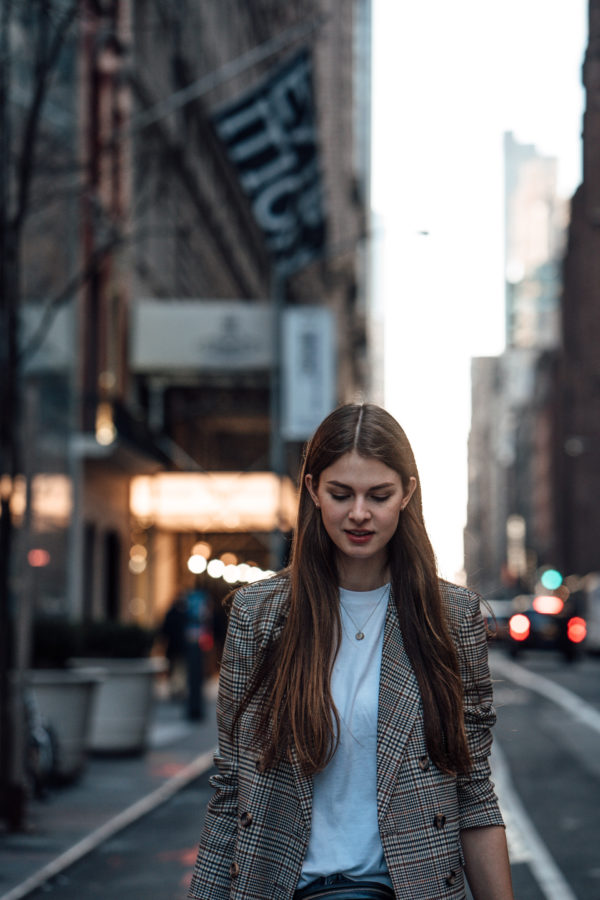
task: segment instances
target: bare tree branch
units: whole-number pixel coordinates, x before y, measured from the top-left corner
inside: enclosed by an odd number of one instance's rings
[[[64,46],[68,32],[78,13],[78,0],[72,0],[62,18],[58,22],[48,49],[44,52],[41,39],[38,45],[35,86],[33,97],[27,115],[22,140],[22,144],[17,173],[17,202],[13,225],[16,231],[20,231],[27,212],[30,189],[36,161],[37,140],[41,121],[41,112],[59,56]]]
[[[19,352],[18,358],[21,363],[34,354],[43,344],[53,319],[60,307],[65,303],[97,273],[104,260],[114,251],[138,240],[142,240],[148,237],[162,237],[173,234],[172,230],[160,227],[137,230],[133,233],[125,234],[115,231],[110,238],[90,254],[85,266],[71,277],[62,290],[47,302],[38,325],[26,344]]]

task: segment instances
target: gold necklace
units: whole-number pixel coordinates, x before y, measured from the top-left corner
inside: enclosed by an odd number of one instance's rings
[[[388,592],[389,586],[390,585],[386,584],[380,597],[372,609],[362,626],[358,626],[353,617],[342,602],[340,597],[340,604],[348,616],[355,627],[356,631],[354,636],[357,641],[361,641],[365,638],[364,630],[370,619]]]

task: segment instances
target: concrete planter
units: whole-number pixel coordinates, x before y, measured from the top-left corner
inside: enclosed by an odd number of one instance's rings
[[[53,774],[59,781],[68,782],[76,779],[84,767],[88,745],[94,700],[103,677],[103,671],[97,667],[91,667],[88,665],[77,670],[48,669],[30,670],[27,676],[27,683],[33,692],[36,705],[40,713],[52,728],[57,747],[57,759]]]
[[[155,678],[167,669],[167,661],[163,658],[151,657],[139,659],[97,659],[93,662],[101,669],[104,677],[94,700],[91,725],[88,740],[88,749],[95,753],[118,754],[138,754],[146,751],[155,698]],[[69,664],[76,670],[89,664],[90,660],[72,659]]]

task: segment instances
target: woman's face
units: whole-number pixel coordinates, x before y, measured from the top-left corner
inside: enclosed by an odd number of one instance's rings
[[[306,474],[305,482],[314,502],[321,510],[323,525],[337,549],[340,574],[349,568],[363,567],[367,564],[375,576],[377,567],[382,574],[387,566],[387,546],[397,527],[399,515],[410,499],[416,487],[416,479],[411,477],[408,485],[404,486],[397,472],[380,461],[373,458],[366,458],[353,451],[345,454],[322,472],[317,487],[313,482],[312,475]]]

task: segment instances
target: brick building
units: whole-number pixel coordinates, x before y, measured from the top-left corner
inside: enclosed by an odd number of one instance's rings
[[[368,387],[367,277],[370,0],[316,0],[302,4],[268,0],[166,3],[151,0],[78,3],[41,117],[44,161],[35,168],[34,195],[45,200],[28,219],[23,242],[23,340],[27,350],[23,373],[25,469],[34,490],[34,515],[26,522],[28,544],[49,553],[48,562],[36,576],[36,605],[40,611],[76,616],[126,618],[155,624],[176,590],[194,580],[185,565],[193,543],[206,538],[217,556],[227,551],[266,567],[273,557],[271,534],[234,525],[235,511],[223,533],[200,514],[163,528],[150,515],[141,521],[130,511],[131,480],[163,473],[267,472],[295,480],[305,435],[292,430],[281,438],[277,398],[282,372],[273,308],[297,308],[333,361],[330,404],[361,395]],[[239,176],[215,126],[215,114],[263,82],[304,48],[310,58],[319,173],[327,239],[321,253],[274,283],[273,257]],[[16,131],[34,91],[26,54],[12,114]],[[24,49],[37,26],[31,8],[22,8],[11,32],[11,40]],[[138,336],[152,332],[154,357]],[[289,527],[289,516],[275,525],[275,531]]]

